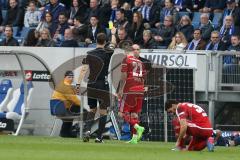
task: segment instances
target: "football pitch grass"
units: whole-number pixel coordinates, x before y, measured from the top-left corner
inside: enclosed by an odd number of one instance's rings
[[[0,159],[3,160],[81,160],[79,159],[87,160],[159,160],[226,160],[240,160],[240,147],[216,147],[214,152],[208,152],[206,149],[200,152],[187,152],[171,151],[171,149],[174,145],[174,143],[152,142],[141,142],[136,145],[130,144],[126,144],[124,141],[108,140],[103,144],[97,144],[92,140],[88,143],[84,143],[78,139],[69,138],[71,139],[56,137],[49,137],[27,136],[12,136],[0,135]]]

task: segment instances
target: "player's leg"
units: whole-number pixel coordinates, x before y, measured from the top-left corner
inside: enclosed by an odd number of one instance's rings
[[[196,127],[189,127],[188,125],[187,133],[192,136],[192,140],[191,140],[189,145],[188,148],[189,151],[198,151],[202,150],[206,147],[208,142],[208,138],[211,137],[212,133],[212,130],[201,129]]]
[[[63,137],[73,137],[72,132],[71,133],[72,129],[72,125],[73,121],[72,119],[62,119],[62,124],[60,132],[60,136]]]
[[[130,142],[131,143],[132,143],[136,144],[137,142],[137,133],[135,127],[134,129],[135,124],[139,123],[138,117],[135,115],[137,114],[131,113],[133,110],[136,104],[135,100],[132,100],[135,98],[133,94],[123,94],[123,96],[120,103],[120,107],[119,110],[123,119],[127,122],[129,123],[131,130],[132,138]]]
[[[90,88],[89,85],[87,91],[88,100],[88,104],[90,108],[90,110],[91,111],[87,112],[85,124],[84,129],[83,141],[86,142],[88,142],[90,138],[91,130],[91,128],[94,122],[94,118],[97,110],[97,100],[95,98],[95,93],[94,95],[95,90],[94,88]]]
[[[103,142],[102,137],[102,135],[104,131],[107,120],[107,109],[110,105],[110,101],[109,88],[108,84],[103,81],[104,82],[98,82],[97,85],[97,90],[94,92],[96,93],[99,104],[99,114],[100,114],[98,130],[97,135],[97,137],[95,141],[97,143],[101,143]]]

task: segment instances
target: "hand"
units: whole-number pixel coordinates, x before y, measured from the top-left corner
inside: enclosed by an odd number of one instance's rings
[[[111,30],[111,34],[114,35],[115,35],[117,30],[114,26]]]
[[[79,96],[80,92],[80,84],[76,84],[75,91],[76,89],[76,94],[78,94]]]

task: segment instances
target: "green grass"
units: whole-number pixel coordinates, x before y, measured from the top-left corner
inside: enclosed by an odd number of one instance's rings
[[[92,139],[90,143],[84,143],[77,139],[54,138],[50,137],[24,136],[10,136],[0,135],[0,159],[3,160],[78,160],[82,159],[87,160],[158,160],[156,159],[165,160],[240,160],[240,147],[217,147],[215,152],[211,153],[206,150],[199,152],[178,152],[169,150],[174,146],[174,143],[146,142],[142,142],[136,145],[127,144],[122,141],[107,141],[103,144],[95,144]]]

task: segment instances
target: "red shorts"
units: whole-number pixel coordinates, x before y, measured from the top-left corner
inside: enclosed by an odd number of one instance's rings
[[[142,109],[143,98],[144,94],[142,93],[137,94],[135,93],[129,93],[127,94],[123,94],[123,96],[120,102],[120,112],[125,113],[127,112],[132,113],[130,112],[135,113],[140,113]]]
[[[212,129],[202,128],[201,126],[197,126],[191,125],[188,124],[187,133],[188,134],[192,136],[192,140],[191,140],[189,145],[188,150],[192,150],[199,151],[205,148],[207,144],[207,139],[212,135],[213,131]]]

